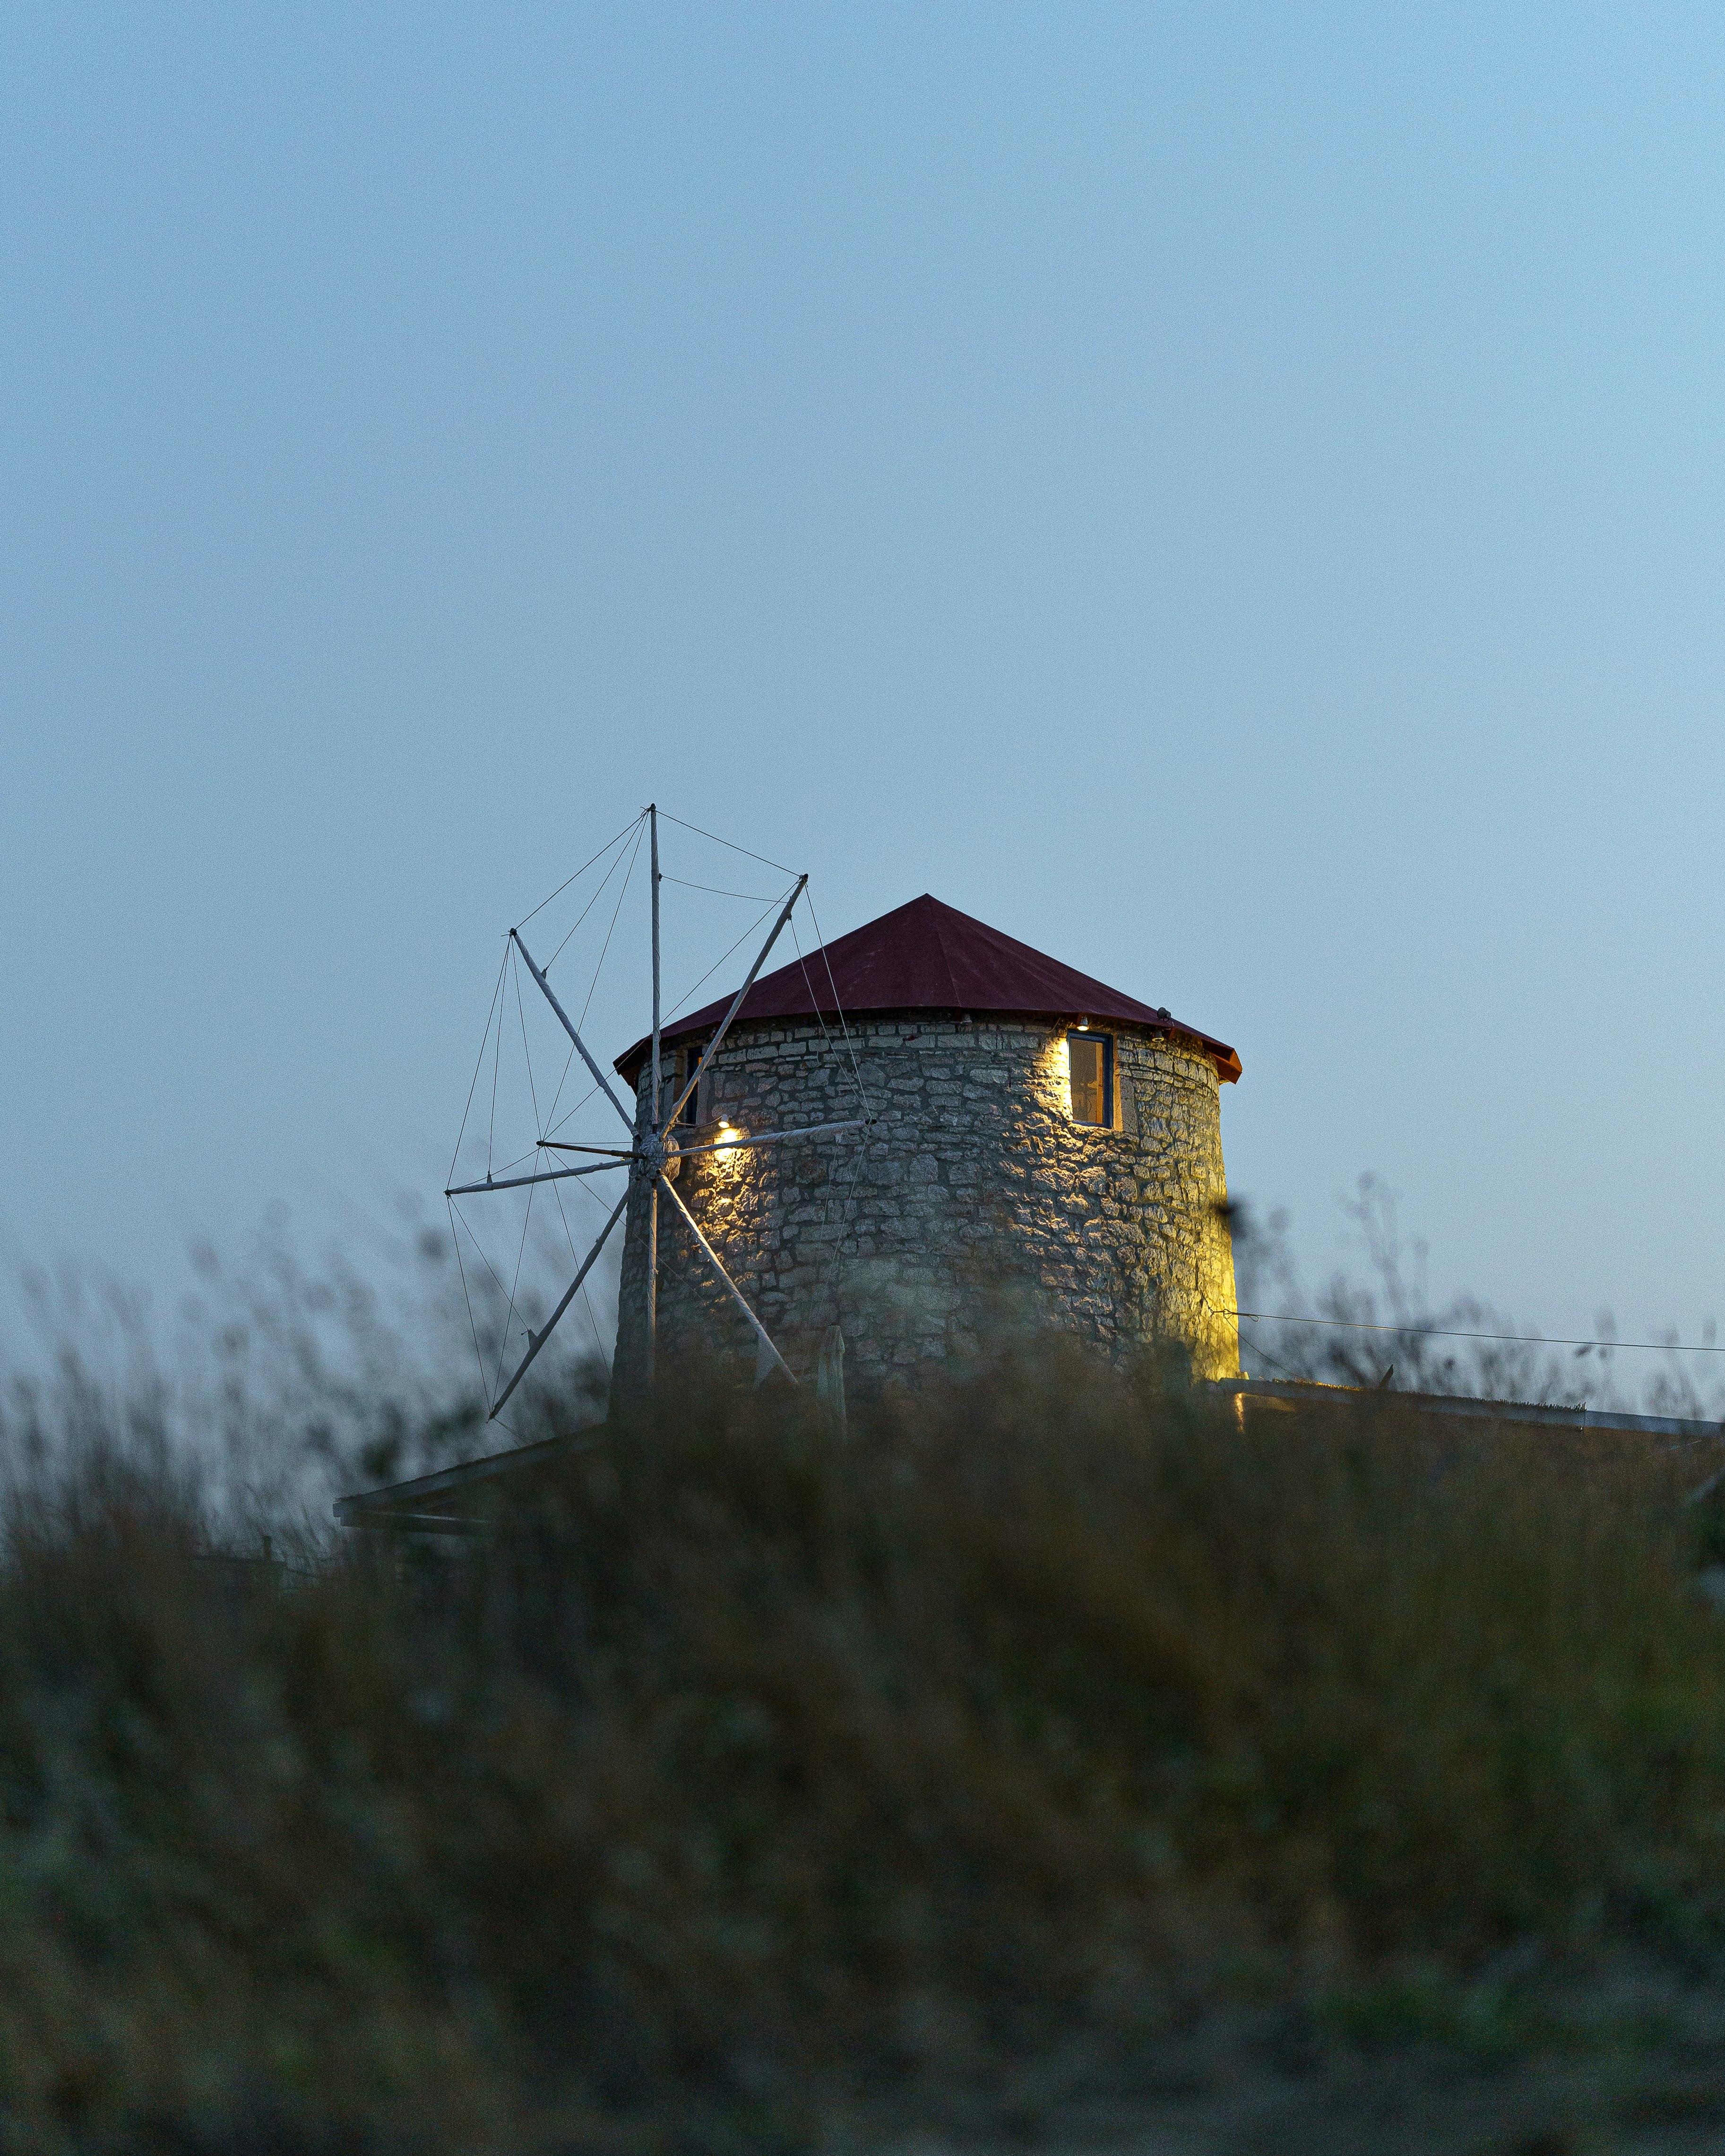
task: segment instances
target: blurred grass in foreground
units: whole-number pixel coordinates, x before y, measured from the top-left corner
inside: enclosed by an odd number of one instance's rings
[[[1634,1438],[1414,1421],[1389,1398],[1369,1414],[1250,1414],[1094,1368],[1052,1342],[989,1381],[863,1414],[835,1446],[800,1401],[674,1375],[640,1419],[595,1436],[468,1545],[336,1555],[302,1571],[211,1560],[196,1491],[158,1445],[89,1427],[56,1460],[13,1463],[0,1582],[0,2105],[8,2148],[711,2148],[793,2144],[846,2092],[953,2086],[1083,2030],[1122,2041],[1216,1996],[1353,1998],[1407,1971],[1468,1973],[1515,1941],[1584,1957],[1625,1941],[1705,1958],[1725,1933],[1725,1631],[1694,1589],[1689,1489],[1713,1463]]]

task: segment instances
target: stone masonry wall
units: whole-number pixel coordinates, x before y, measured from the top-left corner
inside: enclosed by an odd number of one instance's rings
[[[865,1393],[927,1363],[980,1358],[1004,1331],[1049,1326],[1075,1333],[1120,1360],[1160,1340],[1184,1342],[1197,1376],[1235,1375],[1238,1353],[1215,1069],[1209,1056],[1183,1039],[1114,1025],[1117,1129],[1098,1130],[1070,1121],[1065,1024],[921,1014],[850,1025],[873,1128],[752,1150],[740,1148],[684,1158],[675,1186],[799,1378],[811,1372],[827,1327],[843,1324],[848,1385]],[[686,1146],[712,1143],[723,1122],[746,1133],[838,1120],[859,1113],[857,1082],[842,1043],[816,1023],[734,1028],[701,1089],[701,1125],[678,1133]],[[675,1205],[660,1197],[660,1352],[718,1351],[755,1359],[755,1335],[702,1258]],[[647,1209],[638,1189],[627,1222],[618,1349],[619,1382],[635,1382],[642,1362]],[[644,1070],[637,1096],[644,1116],[649,1082]]]

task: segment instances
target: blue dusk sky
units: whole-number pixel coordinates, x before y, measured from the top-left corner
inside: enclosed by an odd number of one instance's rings
[[[95,1264],[172,1296],[194,1235],[238,1249],[278,1203],[311,1246],[444,1181],[506,930],[649,800],[812,877],[829,935],[926,891],[1236,1045],[1245,1073],[1223,1106],[1230,1183],[1261,1209],[1286,1205],[1309,1272],[1353,1260],[1339,1200],[1373,1170],[1430,1246],[1434,1288],[1471,1287],[1534,1327],[1697,1326],[1718,1307],[1722,921],[1717,869],[1725,775],[1725,13],[1712,5],[540,7],[18,5],[0,70],[1,971],[5,1050],[0,1259]],[[644,927],[625,910],[592,1020],[612,1054],[644,1024]],[[747,903],[676,887],[675,961],[721,953]],[[768,897],[770,872],[678,835],[674,874]]]

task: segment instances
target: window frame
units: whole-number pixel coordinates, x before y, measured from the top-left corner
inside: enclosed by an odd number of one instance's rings
[[[1069,1026],[1065,1036],[1068,1055],[1068,1116],[1074,1127],[1083,1129],[1111,1131],[1117,1127],[1115,1037],[1103,1031]],[[1101,1051],[1101,1120],[1095,1122],[1080,1118],[1076,1112],[1072,1078],[1071,1049],[1074,1040],[1098,1045]]]

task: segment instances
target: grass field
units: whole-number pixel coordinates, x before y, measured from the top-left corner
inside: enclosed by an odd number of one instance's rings
[[[1130,2060],[1213,2013],[1297,2010],[1330,2041],[1531,2042],[1539,1998],[1630,1958],[1706,1979],[1725,1933],[1725,1629],[1693,1585],[1710,1512],[1681,1501],[1715,1463],[1640,1439],[1414,1420],[1388,1398],[1370,1413],[1249,1412],[1089,1367],[1051,1344],[989,1383],[854,1416],[838,1445],[793,1402],[675,1376],[638,1420],[605,1431],[494,1512],[470,1543],[333,1554],[305,1568],[212,1558],[195,1490],[162,1451],[91,1427],[58,1460],[15,1465],[0,1586],[0,2091],[9,2148],[675,2148],[813,2146],[839,2117],[945,2115],[1053,2057]]]

